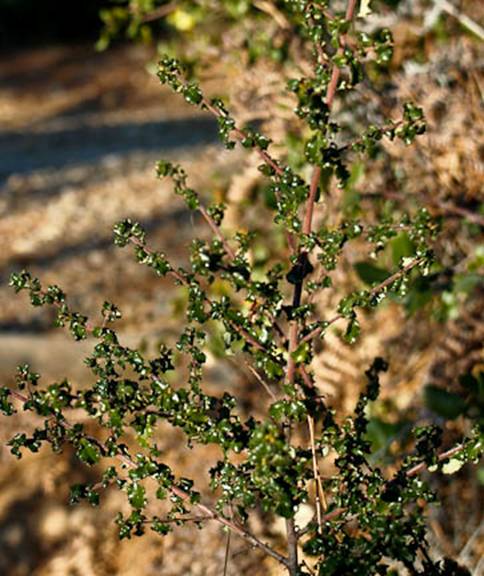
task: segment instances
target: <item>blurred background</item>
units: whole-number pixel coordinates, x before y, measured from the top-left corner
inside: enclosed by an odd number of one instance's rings
[[[45,2],[38,2],[34,0],[1,0],[0,5],[0,41],[3,48],[40,45],[46,45],[59,42],[66,43],[96,41],[101,28],[101,22],[98,11],[109,6],[109,0],[85,0],[74,5],[58,0],[45,0]]]
[[[197,189],[209,199],[229,201],[228,226],[245,227],[250,223],[263,237],[254,257],[262,267],[278,252],[278,238],[266,242],[265,190],[256,159],[239,150],[228,153],[218,144],[215,122],[160,86],[152,70],[158,51],[180,48],[188,62],[202,61],[197,70],[209,95],[229,95],[238,119],[258,122],[275,141],[288,146],[296,164],[301,155],[286,99],[281,71],[291,72],[291,48],[283,20],[275,13],[256,11],[243,27],[239,24],[250,2],[234,2],[228,13],[207,16],[175,3],[153,3],[173,6],[160,18],[148,11],[132,25],[126,2],[116,3],[117,13],[102,12],[113,5],[106,1],[0,0],[0,380],[12,385],[17,364],[29,362],[46,383],[67,377],[81,387],[91,378],[81,360],[92,344],[77,344],[54,328],[48,310],[31,308],[23,295],[15,296],[7,285],[10,272],[26,267],[46,283],[57,283],[67,292],[73,307],[97,319],[104,300],[115,302],[124,312],[120,327],[123,341],[151,351],[159,340],[176,333],[182,303],[170,283],[135,265],[129,252],[112,247],[112,224],[127,216],[140,220],[148,231],[151,243],[180,264],[187,261],[189,241],[203,230],[166,183],[155,180],[154,162],[162,157],[182,162]],[[484,381],[482,275],[484,259],[482,194],[484,149],[483,130],[483,6],[478,0],[375,2],[374,26],[390,26],[395,36],[395,51],[389,73],[378,71],[362,88],[367,107],[346,120],[356,125],[377,119],[382,110],[396,119],[403,100],[412,99],[425,109],[429,131],[412,147],[388,143],[371,165],[354,164],[351,183],[343,192],[332,191],[327,210],[316,217],[336,222],[339,212],[371,219],[384,211],[427,206],[433,215],[445,217],[436,249],[440,265],[428,281],[415,284],[405,302],[392,302],[363,319],[363,342],[355,351],[341,341],[337,332],[330,333],[313,367],[332,406],[349,413],[362,385],[362,371],[378,353],[391,362],[382,397],[372,413],[371,436],[378,457],[390,458],[396,442],[414,423],[433,422],[443,425],[449,443],[482,418]],[[67,506],[69,484],[92,479],[93,471],[83,469],[67,449],[60,458],[45,451],[17,462],[4,444],[14,433],[34,424],[30,416],[21,414],[0,422],[0,573],[8,576],[211,575],[223,573],[225,537],[215,525],[203,531],[185,527],[162,539],[152,535],[119,544],[113,518],[125,504],[121,495],[109,491],[99,509]],[[429,478],[444,504],[429,511],[429,537],[437,555],[454,556],[476,574],[483,574],[482,468],[466,466],[453,477]],[[207,463],[218,454],[207,447],[197,454],[182,448],[182,436],[165,430],[161,445],[168,462],[205,487]],[[214,343],[209,384],[215,390],[238,390],[249,408],[258,402],[256,382],[239,368],[219,364]],[[346,252],[334,295],[321,302],[322,310],[335,306],[342,293],[371,279],[372,269],[358,246]],[[232,543],[232,574],[278,574],[276,567],[240,542]],[[377,265],[392,265],[409,249],[407,239],[400,237]],[[254,530],[277,538],[281,527],[262,518]],[[250,35],[257,48],[247,54],[246,39]]]

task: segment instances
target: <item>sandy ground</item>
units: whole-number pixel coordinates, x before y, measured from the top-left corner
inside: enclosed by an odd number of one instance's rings
[[[175,262],[184,262],[195,223],[167,184],[158,182],[154,175],[154,162],[163,156],[181,161],[203,189],[209,164],[222,172],[230,166],[217,142],[214,120],[198,114],[158,86],[158,82],[143,69],[150,55],[144,50],[129,47],[96,55],[88,45],[71,48],[53,48],[10,54],[0,59],[0,377],[4,383],[12,382],[16,364],[29,362],[42,374],[44,383],[66,377],[81,386],[89,376],[81,360],[91,343],[75,344],[60,332],[51,329],[51,315],[46,311],[33,310],[22,296],[15,298],[7,284],[9,272],[26,267],[47,282],[60,283],[76,308],[96,317],[104,300],[115,301],[125,314],[120,329],[123,342],[134,345],[150,342],[173,329],[171,285],[134,263],[128,251],[113,248],[111,240],[113,223],[128,216],[138,219],[147,229],[152,245],[162,247]],[[113,521],[117,510],[127,507],[120,494],[108,492],[101,508],[67,507],[67,485],[88,475],[67,451],[60,459],[46,452],[17,464],[4,446],[0,453],[0,573],[10,576],[47,576],[220,574],[223,569],[226,536],[213,524],[203,531],[192,528],[177,531],[164,539],[151,535],[120,544]],[[180,449],[177,433],[165,432],[166,456],[175,468],[183,467],[188,474],[202,476],[206,471],[203,463],[211,459]],[[237,573],[270,573],[271,566],[237,540],[231,546]],[[34,424],[28,416],[19,415],[15,420],[0,422],[1,443],[18,429]]]

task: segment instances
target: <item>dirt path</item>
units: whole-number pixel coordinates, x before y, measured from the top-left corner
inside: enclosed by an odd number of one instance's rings
[[[192,234],[193,221],[167,183],[155,180],[154,162],[161,157],[176,158],[198,175],[198,181],[209,175],[206,166],[219,155],[213,118],[198,114],[165,89],[144,69],[151,55],[140,48],[122,48],[102,54],[95,53],[90,46],[71,48],[52,48],[7,55],[0,60],[0,310],[0,377],[8,377],[15,362],[31,356],[32,339],[42,332],[34,348],[51,347],[50,316],[43,311],[32,310],[23,297],[14,297],[6,285],[10,271],[26,267],[46,281],[61,284],[83,312],[97,314],[104,299],[113,299],[123,308],[126,328],[156,328],[156,322],[149,321],[170,309],[163,296],[170,287],[132,263],[130,255],[112,247],[112,226],[118,220],[129,216],[140,220],[148,230],[152,241],[181,262],[185,257],[185,248]],[[40,368],[49,368],[45,355],[40,354]],[[148,306],[155,293],[155,309]]]

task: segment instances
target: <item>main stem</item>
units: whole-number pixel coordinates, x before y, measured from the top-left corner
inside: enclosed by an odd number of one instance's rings
[[[313,170],[302,230],[303,234],[307,235],[311,233],[314,209],[321,176],[321,169],[318,165]],[[288,571],[291,576],[297,576],[298,570],[298,558],[297,539],[294,518],[286,519],[287,546],[288,550]],[[289,353],[286,376],[286,384],[293,384],[295,376],[296,365],[292,354],[297,349],[299,336],[297,319],[293,319],[290,323],[288,338],[288,353]],[[326,95],[326,103],[330,111],[335,97],[341,70],[334,64]],[[294,310],[300,306],[304,284],[304,273],[294,287],[292,306]],[[353,19],[358,0],[348,0],[345,18],[348,22]],[[307,252],[299,250],[299,264],[304,267],[308,257]],[[345,37],[342,36],[338,53],[343,53],[345,44]]]
[[[298,539],[296,531],[294,518],[287,518],[286,521],[287,547],[288,547],[288,561],[287,566],[290,576],[297,576],[298,572]]]

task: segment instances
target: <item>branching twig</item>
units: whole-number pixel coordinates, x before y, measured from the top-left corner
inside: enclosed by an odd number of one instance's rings
[[[370,296],[374,296],[391,285],[396,281],[405,275],[411,270],[423,262],[423,258],[416,258],[408,264],[390,276],[385,280],[370,290]],[[326,321],[324,327],[318,327],[311,331],[301,339],[301,343],[308,342],[322,334],[328,327],[339,320],[344,318],[344,314],[338,313],[328,321]]]
[[[470,209],[441,200],[437,198],[431,197],[429,201],[430,206],[435,207],[436,210],[440,212],[462,217],[473,223],[484,227],[484,216]],[[381,197],[391,199],[389,200],[403,201],[404,197],[396,191],[386,191],[381,194],[373,193],[362,194],[361,197],[366,199],[367,198],[373,200]]]
[[[437,457],[438,461],[441,462],[461,452],[466,446],[459,444],[444,452],[440,453]],[[413,477],[426,470],[429,466],[424,462],[420,463],[406,471],[406,477]],[[347,508],[340,507],[342,508],[337,508],[326,514],[322,518],[323,523],[337,518],[347,511]],[[314,520],[311,520],[306,526],[298,531],[297,535],[298,539],[308,533],[311,529]],[[353,517],[347,519],[353,519]]]
[[[263,161],[274,170],[275,173],[280,176],[284,173],[284,171],[279,164],[277,160],[272,157],[268,152],[264,150],[259,146],[255,144],[254,148]],[[201,102],[201,106],[211,112],[214,116],[221,119],[224,115],[205,98],[204,97]],[[244,131],[237,127],[234,127],[231,133],[240,141],[244,140],[247,136],[247,135]]]
[[[204,218],[214,234],[219,239],[230,258],[233,261],[236,257],[235,253],[228,243],[228,242],[213,219],[209,214],[204,206],[200,204],[198,209],[202,216]]]
[[[241,326],[232,321],[230,323],[233,329],[243,337],[249,343],[255,348],[264,352],[268,352],[267,348],[256,339],[253,337]],[[167,274],[173,277],[181,284],[187,288],[189,284],[185,278],[175,269],[171,268]],[[137,246],[142,247],[147,254],[154,254],[154,252],[147,247],[135,237],[130,237],[130,242]],[[203,299],[210,307],[213,303],[204,292]]]
[[[260,549],[283,565],[288,567],[288,559],[274,550],[248,531],[242,526],[226,518],[215,510],[207,505],[200,503],[192,503],[193,508],[202,514],[204,519],[208,520],[212,519],[224,526],[247,541],[253,546]],[[190,502],[190,496],[188,493],[176,486],[172,486],[167,489],[172,495],[184,501],[185,503]],[[129,468],[137,468],[138,464],[125,454],[117,453],[116,458]],[[12,389],[8,388],[10,395],[17,400],[25,404],[30,398]],[[74,425],[63,419],[63,425],[70,430]],[[106,453],[110,452],[102,443],[94,439],[97,445],[101,446]]]
[[[444,452],[440,453],[437,457],[438,461],[440,462],[453,456],[459,453],[463,450],[465,446],[460,444]],[[420,473],[429,467],[426,463],[422,462],[407,471],[406,474],[408,477],[412,477]]]
[[[307,203],[303,231],[306,234],[310,234],[312,227],[312,220],[315,203],[321,175],[321,168],[318,166],[314,166],[312,177],[311,176],[310,192]],[[326,103],[329,109],[331,109],[335,98],[337,87],[341,72],[339,67],[334,64],[331,75],[330,81],[328,85],[326,96]],[[348,22],[353,19],[356,7],[357,0],[349,0],[348,3],[345,18]],[[344,52],[345,40],[345,36],[341,36],[341,41],[337,54],[341,54]]]
[[[284,172],[283,168],[278,164],[280,163],[266,151],[256,144],[254,148],[256,152],[265,164],[267,164],[278,176],[282,176]],[[206,108],[210,112],[217,118],[222,118],[223,114],[204,97],[201,102],[202,107]],[[232,129],[231,133],[239,142],[243,141],[248,135],[241,129],[236,126]],[[296,246],[294,239],[291,233],[287,231],[286,235],[288,244],[292,252],[295,252]]]
[[[315,166],[312,174],[308,199],[306,203],[306,210],[303,225],[302,232],[307,235],[311,233],[313,215],[321,174],[321,167]],[[296,365],[293,355],[298,346],[298,320],[294,319],[290,322],[288,338],[289,343],[288,350],[288,358],[286,376],[286,381],[290,386],[294,381]],[[286,523],[289,557],[289,568],[291,575],[297,574],[298,567],[297,552],[297,537],[293,519],[289,519]],[[327,109],[331,109],[334,99],[339,78],[340,72],[338,67],[334,65],[330,82],[327,89],[326,98]],[[300,306],[304,282],[304,272],[299,280],[294,286],[292,306],[294,310]],[[353,18],[356,5],[356,0],[348,0],[348,4],[346,14],[346,20],[351,21]],[[304,251],[299,251],[299,263],[304,269],[308,254]],[[340,50],[344,49],[340,46]]]

